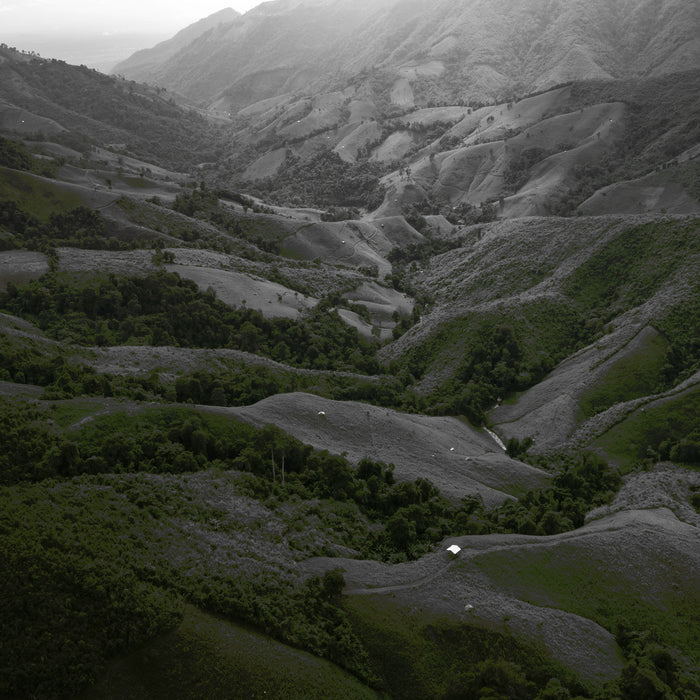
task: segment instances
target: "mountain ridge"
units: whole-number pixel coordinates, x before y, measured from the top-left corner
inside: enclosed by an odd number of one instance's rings
[[[466,94],[471,100],[488,100],[540,90],[568,80],[607,79],[661,75],[700,64],[700,42],[697,38],[700,14],[696,4],[685,0],[627,0],[623,6],[599,1],[566,3],[562,0],[527,0],[488,2],[481,0],[444,1],[427,5],[409,0],[391,0],[363,5],[338,0],[315,4],[271,2],[200,38],[150,72],[131,76],[128,59],[114,70],[127,76],[156,82],[205,104],[226,93],[231,99],[231,112],[250,104],[236,89],[236,85],[277,70],[278,79],[259,93],[259,99],[296,90],[326,91],[366,71],[399,79],[403,71],[433,62],[440,81],[421,75],[413,83],[423,83],[442,100]]]

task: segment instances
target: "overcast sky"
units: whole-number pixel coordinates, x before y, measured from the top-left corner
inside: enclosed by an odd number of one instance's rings
[[[14,35],[22,33],[40,33],[63,34],[71,32],[80,33],[127,33],[172,34],[194,22],[227,7],[231,7],[242,13],[259,4],[263,0],[112,0],[108,2],[101,0],[0,0],[0,43],[5,35]]]

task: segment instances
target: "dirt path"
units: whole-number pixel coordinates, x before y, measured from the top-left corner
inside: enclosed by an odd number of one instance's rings
[[[402,590],[413,589],[423,584],[432,582],[444,574],[453,562],[449,562],[432,573],[421,577],[413,581],[407,583],[388,586],[368,588],[353,588],[344,590],[344,595],[369,595],[390,593]]]

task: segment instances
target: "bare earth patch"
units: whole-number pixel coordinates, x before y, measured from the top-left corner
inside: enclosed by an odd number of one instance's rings
[[[422,477],[430,480],[448,497],[457,499],[467,494],[479,494],[488,506],[500,504],[507,498],[548,483],[549,477],[545,472],[507,457],[491,437],[454,418],[413,415],[360,403],[335,401],[304,393],[275,395],[252,406],[208,410],[217,410],[238,416],[256,425],[274,424],[306,443],[336,454],[345,454],[350,461],[356,463],[365,457],[395,464],[395,475],[402,480],[411,480]]]

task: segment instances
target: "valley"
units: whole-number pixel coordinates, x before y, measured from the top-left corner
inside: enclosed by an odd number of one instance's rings
[[[554,2],[516,2],[511,16],[483,3],[356,3],[275,1],[242,15],[226,10],[129,59],[112,76],[1,46],[0,53],[0,557],[5,563],[1,597],[9,642],[0,653],[0,697],[83,698],[552,698],[691,699],[700,696],[700,248],[699,151],[700,68],[692,37],[693,3],[631,1],[628,20],[638,28],[624,41],[610,6],[591,2],[588,27],[566,53],[556,33],[580,26]],[[504,17],[511,32],[496,42],[491,25]],[[643,61],[631,59],[649,41]]]

